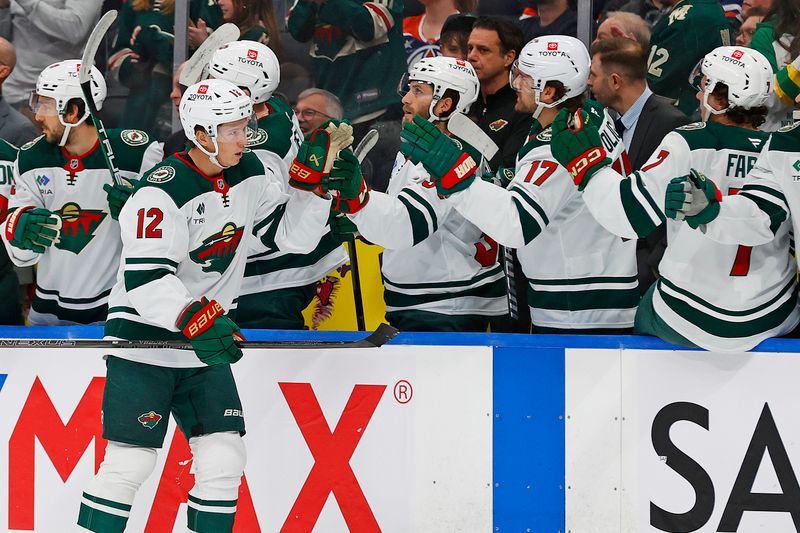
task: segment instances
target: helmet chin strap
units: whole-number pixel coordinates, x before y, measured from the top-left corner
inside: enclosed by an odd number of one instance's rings
[[[708,102],[708,97],[709,93],[704,91],[702,101],[701,118],[702,122],[707,122],[711,115],[720,115],[724,114],[728,111],[729,107],[724,108],[720,110],[714,109]]]
[[[80,120],[75,123],[69,123],[65,122],[63,115],[59,113],[59,121],[64,127],[64,131],[62,135],[58,145],[61,147],[65,146],[68,140],[69,134],[72,128],[81,124],[86,120],[88,116],[88,112],[85,112],[84,116]]]
[[[219,154],[219,147],[216,141],[216,136],[210,136],[211,141],[214,147],[214,153],[210,152],[203,147],[199,142],[195,144],[204,154],[208,156],[210,161],[215,165],[224,170],[225,169],[230,168],[231,165],[224,165],[219,162],[217,158]]]
[[[566,99],[566,97],[562,97],[562,98],[556,101],[549,104],[541,102],[540,97],[541,93],[542,92],[534,89],[534,95],[536,107],[532,116],[534,120],[538,120],[541,113],[544,109],[550,109],[555,107]]]

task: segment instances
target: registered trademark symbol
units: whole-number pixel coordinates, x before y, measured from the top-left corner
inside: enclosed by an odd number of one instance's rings
[[[410,402],[412,398],[413,394],[413,390],[411,385],[408,381],[404,380],[399,380],[394,386],[394,396],[397,402],[401,404],[406,404]]]

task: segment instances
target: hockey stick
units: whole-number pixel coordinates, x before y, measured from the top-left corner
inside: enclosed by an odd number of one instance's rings
[[[492,139],[475,123],[463,114],[459,113],[455,113],[449,119],[447,123],[448,130],[457,137],[464,140],[482,154],[483,154],[487,161],[493,159],[499,149]]]
[[[123,180],[115,161],[115,157],[105,128],[99,117],[99,112],[92,96],[91,85],[91,71],[94,64],[94,58],[101,43],[117,16],[117,10],[111,10],[103,15],[90,34],[82,54],[79,72],[79,81],[90,116],[98,135],[102,152],[114,183],[119,186],[129,186],[128,180]]]
[[[169,349],[192,350],[191,343],[184,341],[130,340],[54,339],[0,339],[0,347],[27,348],[80,348],[84,349],[93,348],[116,349]],[[238,346],[244,349],[307,349],[372,348],[379,347],[395,337],[400,332],[387,324],[381,324],[375,331],[365,338],[357,341],[247,341],[237,342]]]
[[[363,300],[360,284],[360,278],[356,248],[356,242],[355,235],[350,235],[347,240],[347,249],[351,267],[354,299],[357,327],[360,332],[366,329]],[[353,151],[360,164],[362,163],[366,156],[377,143],[379,138],[379,132],[374,129],[370,129],[365,135]]]
[[[179,78],[179,83],[184,86],[188,87],[199,81],[207,65],[218,48],[224,45],[237,40],[240,36],[240,30],[234,23],[227,23],[214,30],[187,61]]]

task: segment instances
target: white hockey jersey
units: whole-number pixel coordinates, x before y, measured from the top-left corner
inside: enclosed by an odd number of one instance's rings
[[[421,163],[416,165],[401,154],[397,154],[387,193],[372,191],[367,205],[359,212],[348,217],[356,224],[363,238],[385,247],[381,267],[384,284],[384,297],[388,312],[418,310],[448,315],[500,316],[508,312],[504,273],[497,257],[498,246],[486,238],[481,231],[438,196],[435,186]],[[457,139],[452,138],[459,147],[470,151],[477,162],[482,156]]]
[[[247,255],[247,240],[251,234],[262,240],[266,246],[304,253],[314,249],[326,228],[331,201],[309,193],[293,190],[288,195],[265,176],[266,170],[253,152],[245,152],[240,163],[217,176],[208,177],[179,154],[170,157],[142,177],[142,185],[126,203],[119,218],[123,247],[119,275],[111,293],[105,333],[108,338],[167,340],[185,339],[175,325],[179,315],[190,303],[204,297],[216,300],[227,312],[235,309]],[[112,350],[111,354],[122,358],[155,365],[174,367],[199,367],[204,365],[191,350]]]
[[[790,226],[777,221],[772,231],[774,238],[752,247],[721,243],[682,222],[667,220],[668,245],[659,267],[660,276],[653,297],[654,310],[664,322],[687,339],[705,349],[726,352],[749,350],[766,338],[788,333],[798,322],[796,268],[788,254]],[[767,138],[767,133],[709,122],[686,125],[669,133],[641,170],[625,178],[609,168],[597,172],[584,190],[584,200],[597,220],[611,231],[626,237],[644,236],[663,220],[663,207],[666,188],[672,178],[685,175],[693,168],[712,179],[724,195],[732,195],[749,186],[746,178]],[[736,197],[724,196],[722,206]]]
[[[342,245],[328,232],[323,237],[316,248],[307,254],[294,254],[280,249],[267,249],[256,239],[247,262],[240,294],[247,295],[293,287],[299,287],[314,283],[346,262],[347,256]],[[287,193],[290,189],[288,183],[288,168],[296,156],[303,138],[297,119],[292,109],[274,96],[269,100],[270,114],[258,120],[258,132],[248,141],[248,146],[259,158],[266,168],[273,168],[275,172],[269,174]]]
[[[109,294],[116,277],[121,247],[118,222],[111,218],[103,185],[113,182],[98,142],[88,153],[78,156],[69,156],[63,148],[48,142],[43,136],[21,147],[15,169],[16,188],[9,201],[9,209],[30,206],[45,208],[59,215],[63,222],[59,241],[42,254],[12,246],[3,232],[3,239],[11,260],[20,267],[37,264],[37,286],[29,317],[32,325],[52,325],[76,323],[92,323],[105,321]],[[107,132],[122,177],[132,182],[163,158],[161,145],[150,140],[147,134],[138,130],[112,130]]]
[[[528,300],[533,324],[538,327],[565,329],[619,329],[632,327],[639,298],[638,290],[635,241],[626,241],[609,232],[594,220],[573,183],[568,171],[553,159],[550,147],[551,133],[550,127],[541,132],[536,122],[527,141],[518,154],[515,176],[506,190],[478,179],[467,189],[450,197],[457,210],[500,244],[517,249],[518,258],[529,283]],[[614,129],[612,120],[602,107],[593,102],[585,102],[584,106],[601,124],[601,136],[607,151],[620,169],[629,165],[621,139]]]

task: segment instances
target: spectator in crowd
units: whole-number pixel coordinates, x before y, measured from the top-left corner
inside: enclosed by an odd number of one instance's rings
[[[300,93],[294,110],[300,125],[302,133],[306,135],[318,128],[325,122],[329,120],[340,120],[344,118],[343,113],[343,109],[340,101],[336,95],[323,89],[315,88],[309,88]]]
[[[117,278],[121,247],[117,217],[132,188],[114,184],[101,150],[97,131],[88,115],[86,101],[78,81],[79,60],[67,60],[48,66],[40,75],[31,104],[44,135],[20,150],[15,171],[15,189],[9,201],[10,214],[1,233],[7,252],[15,265],[23,267],[37,265],[37,288],[28,319],[34,325],[88,324],[105,321],[108,310],[108,295]],[[147,134],[137,129],[107,130],[121,178],[132,183],[162,158],[161,144],[150,140]],[[91,95],[97,107],[102,108],[106,93],[105,81],[97,67],[91,67],[90,79]]]
[[[745,19],[759,12],[766,13],[773,7],[773,0],[742,0],[742,18]],[[755,9],[756,13],[753,13]]]
[[[164,158],[179,152],[186,151],[188,140],[182,127],[171,134],[164,142]],[[174,74],[172,82],[172,89],[169,96],[175,111],[179,113],[181,99],[186,88],[179,83],[179,78],[187,62],[183,62],[178,68]]]
[[[646,82],[646,49],[638,42],[624,37],[596,40],[592,48],[592,61],[588,84],[596,100],[613,111],[615,128],[622,138],[633,170],[640,169],[663,139],[670,131],[689,122],[688,118],[665,99],[652,93]],[[658,266],[667,244],[665,225],[662,225],[637,243],[637,256],[639,288],[643,294],[653,283],[658,276]]]
[[[4,246],[0,246],[0,325],[22,325],[22,307],[19,281],[12,262]],[[18,149],[0,137],[0,225],[4,222],[8,214],[8,205],[14,183],[13,176],[14,163],[17,157]],[[29,123],[27,119],[21,117],[24,121]]]
[[[218,0],[217,3],[221,12],[222,22],[235,24],[240,30],[240,40],[254,41],[269,45],[272,50],[278,55],[282,54],[282,50],[279,27],[277,23],[272,0]],[[200,17],[195,25],[191,20],[188,30],[189,43],[191,48],[197,48],[208,36],[214,26],[210,26],[208,21]]]
[[[475,1],[455,0],[424,0],[425,12],[419,15],[404,18],[403,25],[404,44],[409,68],[420,59],[424,57],[432,57],[440,55],[440,35],[444,24],[449,17],[460,12],[470,12],[474,10]],[[463,4],[474,4],[467,6]]]
[[[661,0],[670,8],[654,26],[650,42],[647,82],[653,92],[674,101],[676,106],[688,116],[692,115],[697,108],[696,90],[689,82],[690,75],[703,57],[718,46],[727,45],[733,42],[730,25],[718,0]]]
[[[0,19],[10,17],[11,35],[2,36],[12,42],[17,52],[17,66],[3,85],[3,95],[6,101],[15,108],[27,110],[28,98],[35,88],[38,75],[47,65],[60,60],[80,57],[87,38],[93,27],[99,19],[102,3],[98,0],[6,0],[0,0]]]
[[[771,9],[766,16],[764,21],[758,24],[756,30],[750,43],[750,47],[759,51],[767,58],[773,70],[776,74],[784,68],[800,55],[800,11],[796,0],[774,0]],[[769,111],[766,122],[762,128],[767,131],[772,131],[792,123],[792,110],[794,106],[791,99],[780,100],[777,95],[773,93],[767,104]]]
[[[39,133],[32,123],[18,111],[9,105],[1,91],[0,93],[0,138],[17,147],[21,146],[36,137]],[[0,88],[15,68],[16,60],[16,53],[12,44],[7,40],[0,37]]]
[[[525,43],[537,37],[547,35],[562,35],[577,36],[577,13],[574,6],[570,4],[570,0],[537,0],[536,16],[531,16],[519,21]]]
[[[648,48],[651,35],[651,31],[649,26],[642,17],[634,13],[619,11],[614,11],[608,13],[604,21],[599,25],[594,43],[596,43],[601,40],[619,37],[631,39],[637,42],[646,49]]]
[[[162,139],[171,133],[171,114],[167,113],[171,81],[174,41],[174,0],[159,2],[152,0],[133,0],[124,4],[119,16],[118,33],[113,47],[114,53],[109,59],[109,68],[129,90],[122,115],[119,122],[122,127],[157,132]],[[190,17],[194,20],[213,20],[217,24],[219,17],[215,6],[209,7],[206,0],[191,0],[190,5]],[[162,120],[156,124],[160,114],[164,114]]]
[[[468,40],[473,26],[476,19],[473,15],[465,14],[458,14],[449,16],[443,25],[439,41],[440,51],[443,56],[466,60],[468,55]]]
[[[311,49],[315,86],[332,92],[341,100],[345,116],[353,122],[356,145],[370,129],[377,129],[381,138],[369,156],[375,173],[366,177],[374,189],[385,190],[391,173],[392,161],[399,147],[399,118],[401,113],[397,91],[398,83],[406,68],[402,31],[402,2],[379,3],[362,0],[297,0],[288,18],[288,29],[292,36],[300,42],[313,41]]]
[[[740,27],[735,42],[737,46],[749,46],[755,33],[758,24],[762,22],[766,13],[766,11],[760,8],[752,8]]]
[[[517,95],[509,83],[509,73],[522,48],[523,43],[521,31],[514,22],[496,17],[479,17],[475,22],[468,41],[468,59],[474,68],[481,85],[479,98],[470,110],[470,114],[501,150],[489,164],[491,168],[495,170],[500,167],[514,168],[517,153],[523,144],[533,122],[529,113],[515,111]]]

